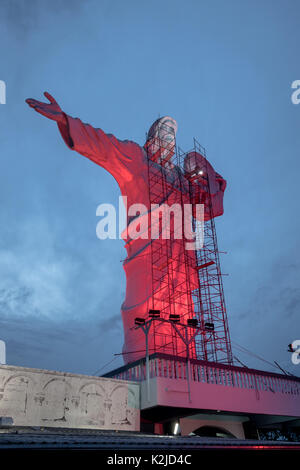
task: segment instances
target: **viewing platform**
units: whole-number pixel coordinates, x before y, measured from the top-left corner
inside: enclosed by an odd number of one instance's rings
[[[280,374],[242,367],[221,364],[192,359],[188,362],[183,358],[156,353],[149,356],[149,375],[147,380],[146,362],[145,358],[112,371],[104,376],[123,380],[139,382],[141,386],[141,411],[143,417],[150,420],[165,419],[174,416],[188,416],[201,413],[212,413],[216,416],[232,414],[251,417],[256,423],[265,424],[292,422],[300,426],[300,377]]]

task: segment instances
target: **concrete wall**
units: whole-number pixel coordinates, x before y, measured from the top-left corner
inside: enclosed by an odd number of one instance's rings
[[[141,409],[146,409],[156,405],[166,406],[192,408],[202,410],[217,410],[235,413],[259,414],[266,415],[289,416],[296,418],[300,417],[300,396],[286,393],[267,391],[260,391],[226,386],[218,384],[210,384],[191,381],[191,402],[188,398],[187,385],[187,380],[165,378],[150,378],[150,401],[147,400],[147,386],[146,381],[141,383]]]
[[[139,383],[67,373],[2,365],[0,369],[0,416],[8,416],[13,418],[15,426],[35,426],[124,430],[130,430],[134,431],[140,429],[140,412]]]

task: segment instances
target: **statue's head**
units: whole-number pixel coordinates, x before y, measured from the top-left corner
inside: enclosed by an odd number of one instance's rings
[[[175,148],[176,142],[175,140],[177,128],[177,124],[175,120],[169,116],[165,116],[158,119],[153,123],[148,132],[147,136],[147,140],[145,144],[149,158],[154,158],[158,163],[163,164],[168,161],[175,152]]]

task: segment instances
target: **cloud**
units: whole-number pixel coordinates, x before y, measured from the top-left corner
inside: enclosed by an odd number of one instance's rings
[[[29,299],[32,294],[32,290],[26,287],[17,287],[19,288],[4,289],[4,288],[0,289],[0,310],[4,310],[5,311],[6,309],[10,310],[10,311],[14,309],[14,304],[26,303]]]
[[[62,259],[56,258],[54,253],[52,254],[41,253],[39,250],[35,251],[30,251],[26,250],[22,255],[9,250],[2,250],[0,253],[0,272],[3,279],[2,286],[0,293],[0,310],[2,314],[8,313],[10,316],[19,315],[32,315],[49,317],[65,315],[69,314],[71,310],[70,299],[68,295],[68,287],[74,263],[66,256]]]
[[[233,315],[229,315],[233,345],[233,350],[236,356],[243,360],[248,366],[281,373],[277,368],[256,358],[252,353],[256,353],[261,357],[271,363],[275,360],[287,370],[299,376],[299,367],[292,364],[290,355],[287,351],[287,345],[299,337],[300,327],[299,311],[300,307],[300,289],[298,285],[298,280],[300,276],[300,267],[299,263],[287,262],[288,258],[280,256],[269,265],[265,265],[264,272],[259,272],[259,277],[255,278],[255,274],[252,282],[248,284],[248,290],[243,297],[236,296]],[[235,344],[248,348],[251,353],[243,353]]]
[[[5,339],[7,346],[7,363],[15,365],[37,368],[43,368],[53,370],[63,370],[72,372],[93,374],[97,370],[101,368],[107,363],[114,359],[114,363],[121,365],[123,359],[119,356],[114,357],[114,353],[120,353],[122,341],[122,331],[120,317],[115,316],[100,322],[93,319],[89,322],[77,320],[70,321],[62,320],[58,321],[44,318],[17,316],[13,318],[9,315],[1,315],[0,320],[1,339]]]
[[[3,20],[8,27],[13,30],[18,39],[25,39],[31,32],[41,28],[48,15],[55,15],[59,14],[78,15],[81,7],[83,7],[86,2],[82,0],[1,0],[0,5],[0,14]]]
[[[122,328],[122,322],[120,313],[115,315],[113,315],[113,316],[101,321],[99,324],[99,331],[101,331],[101,334],[114,331],[115,330],[121,330]]]

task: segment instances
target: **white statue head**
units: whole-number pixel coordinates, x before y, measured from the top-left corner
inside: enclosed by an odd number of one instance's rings
[[[148,155],[151,158],[156,157],[156,161],[162,165],[164,160],[168,160],[175,152],[175,147],[176,143],[175,139],[177,130],[177,123],[171,116],[165,116],[158,119],[153,123],[148,132],[147,136],[147,140],[145,145],[147,149]]]

